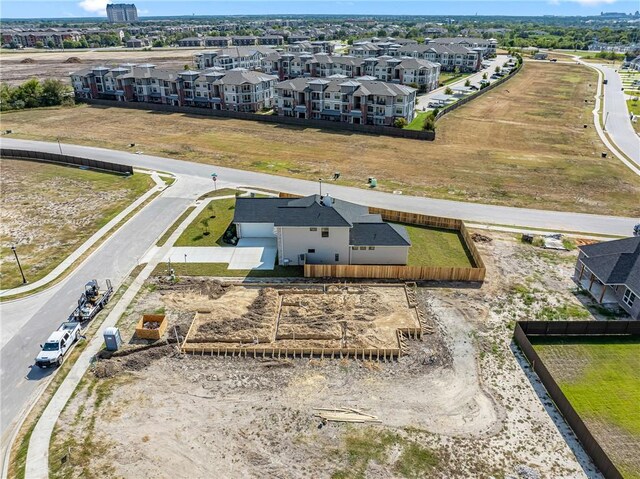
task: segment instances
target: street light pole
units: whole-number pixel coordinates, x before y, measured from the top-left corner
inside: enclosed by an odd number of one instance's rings
[[[58,137],[57,139],[57,141],[59,148],[60,154],[63,155],[63,154],[60,141]]]
[[[27,284],[28,283],[23,272],[17,253],[16,248],[15,246],[11,246],[11,248],[13,252],[17,262],[22,278],[23,282],[23,284]]]
[[[323,182],[322,178],[319,178],[319,191],[321,198],[322,196],[322,180]]]

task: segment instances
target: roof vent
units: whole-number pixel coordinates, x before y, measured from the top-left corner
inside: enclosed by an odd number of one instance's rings
[[[321,197],[321,204],[324,206],[328,207],[332,207],[334,200],[329,194],[324,195],[326,196]]]

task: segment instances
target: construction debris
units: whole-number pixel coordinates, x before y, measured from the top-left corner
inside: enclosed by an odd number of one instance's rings
[[[78,64],[82,63],[81,59],[78,57],[77,57],[73,56],[75,57],[70,57],[63,62],[63,63],[70,64]]]
[[[492,238],[489,237],[485,235],[475,232],[471,235],[472,240],[477,243],[488,243],[492,242]]]
[[[357,423],[381,423],[377,416],[370,415],[358,410],[351,408],[314,408],[315,411],[320,411],[313,416],[323,420],[323,422],[327,421]]]

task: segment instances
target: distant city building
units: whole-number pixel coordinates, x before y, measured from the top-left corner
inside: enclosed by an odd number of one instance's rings
[[[114,23],[126,23],[137,22],[138,20],[137,8],[136,8],[135,4],[107,4],[106,10],[109,22]]]

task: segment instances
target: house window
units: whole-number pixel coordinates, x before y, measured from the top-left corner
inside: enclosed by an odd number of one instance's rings
[[[317,251],[314,249],[308,249],[307,253],[310,254],[314,253]]]
[[[367,249],[366,246],[360,246],[359,249],[362,250],[366,250]]]
[[[352,250],[358,250],[358,247],[356,246],[352,246]]]
[[[317,230],[317,228],[316,227],[312,227],[308,229],[312,232],[318,231]]]
[[[329,228],[322,228],[321,231],[321,237],[325,237],[323,238],[329,237]]]
[[[375,247],[371,246],[370,247],[369,245],[368,250],[375,250]]]
[[[339,255],[337,252],[335,255],[335,261],[338,262],[339,260]]]
[[[632,307],[637,296],[631,290],[627,288],[623,296],[623,300],[625,304],[626,304],[630,307]]]

